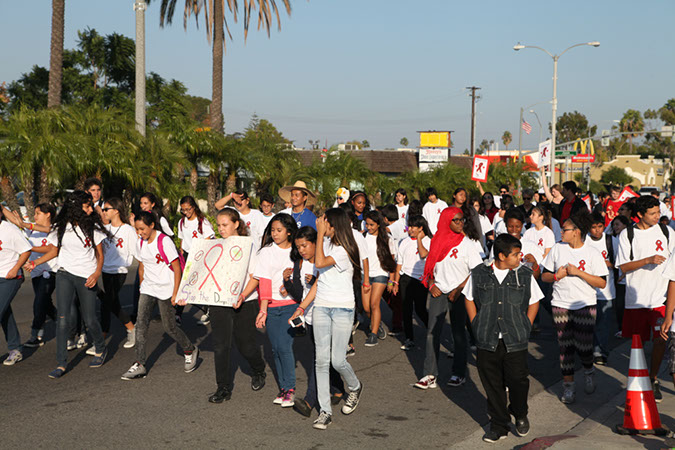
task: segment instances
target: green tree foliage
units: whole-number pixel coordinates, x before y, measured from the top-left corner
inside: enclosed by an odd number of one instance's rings
[[[590,126],[588,121],[585,115],[575,110],[573,113],[564,113],[561,117],[557,118],[556,127],[556,143],[561,143],[570,142],[579,139],[585,139],[596,134],[597,130],[597,125]],[[549,132],[552,126],[549,123]]]
[[[402,137],[400,141],[400,145],[403,147],[407,147],[409,145],[409,141],[408,141],[407,137]]]
[[[502,141],[504,144],[506,149],[508,150],[508,146],[512,141],[512,135],[509,131],[505,131],[502,136]]]
[[[623,186],[633,183],[633,179],[623,168],[615,167],[611,167],[608,169],[603,171],[600,179],[601,183],[605,184],[609,184]]]

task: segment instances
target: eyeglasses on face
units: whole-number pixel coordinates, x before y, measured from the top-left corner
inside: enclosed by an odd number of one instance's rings
[[[188,213],[194,211],[194,208],[192,207],[188,208],[179,210],[182,212],[180,213]]]
[[[103,208],[102,211],[105,212],[112,210],[116,209],[115,208],[109,207],[105,208]]]
[[[452,222],[456,224],[464,223],[466,222],[466,218],[454,218],[456,219],[452,219]]]
[[[578,228],[563,228],[562,231],[563,232],[573,231],[577,229]]]

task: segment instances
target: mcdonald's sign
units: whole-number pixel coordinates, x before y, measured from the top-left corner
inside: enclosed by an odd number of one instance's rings
[[[594,155],[594,148],[592,140],[590,138],[586,140],[577,140],[574,144],[573,149],[577,154],[587,154],[586,149],[589,148],[588,156],[589,155]],[[580,148],[580,153],[576,151],[579,146]]]

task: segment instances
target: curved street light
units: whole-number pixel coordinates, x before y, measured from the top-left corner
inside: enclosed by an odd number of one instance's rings
[[[517,44],[513,47],[513,51],[517,51],[528,48],[532,48],[540,50],[549,55],[553,60],[554,65],[553,82],[552,114],[551,133],[552,150],[555,154],[556,130],[557,96],[557,67],[559,58],[570,49],[581,46],[586,46],[599,47],[601,42],[595,41],[590,41],[592,42],[581,43],[570,46],[557,55],[551,53],[542,47],[530,45]],[[551,167],[550,170],[550,185],[554,184],[554,167]],[[556,158],[554,153],[551,158]],[[555,164],[550,165],[554,166]]]

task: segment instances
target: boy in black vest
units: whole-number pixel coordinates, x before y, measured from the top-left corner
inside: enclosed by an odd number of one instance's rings
[[[503,234],[494,239],[494,262],[490,265],[481,264],[473,269],[463,292],[467,311],[476,339],[478,372],[487,396],[487,406],[490,419],[490,429],[482,439],[487,442],[494,442],[507,437],[512,414],[516,420],[516,430],[519,436],[524,436],[529,432],[528,411],[529,371],[527,366],[528,340],[532,324],[537,314],[539,301],[544,297],[533,276],[532,270],[520,264],[521,241],[508,234]],[[508,388],[510,403],[507,408],[506,388]]]

